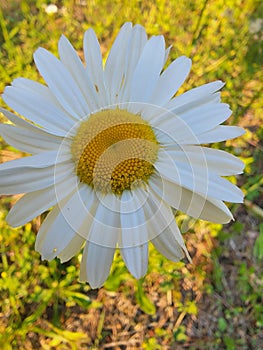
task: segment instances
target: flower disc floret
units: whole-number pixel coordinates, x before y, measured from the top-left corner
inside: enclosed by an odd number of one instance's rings
[[[102,192],[112,192],[116,194],[122,194],[123,191],[147,181],[154,171],[154,162],[156,162],[159,145],[153,130],[150,125],[139,116],[120,109],[113,110],[104,110],[93,114],[86,120],[81,123],[73,140],[71,148],[74,161],[76,165],[76,172],[81,182],[85,183]]]

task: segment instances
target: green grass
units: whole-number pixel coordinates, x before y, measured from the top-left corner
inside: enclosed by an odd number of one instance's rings
[[[263,99],[262,45],[263,37],[263,27],[257,32],[251,33],[252,24],[259,18],[263,18],[262,2],[254,0],[181,1],[119,0],[56,1],[58,12],[52,15],[45,13],[45,7],[49,0],[1,1],[0,10],[0,92],[16,77],[21,76],[42,81],[33,62],[33,53],[40,45],[57,54],[57,43],[61,34],[65,34],[83,58],[82,41],[84,31],[92,26],[99,37],[105,57],[121,25],[127,21],[144,25],[149,35],[164,34],[167,46],[173,45],[169,62],[180,55],[186,55],[192,58],[193,66],[190,76],[180,92],[217,79],[225,81],[226,85],[223,91],[223,100],[231,105],[233,114],[228,123],[246,127],[247,133],[242,138],[213,146],[232,152],[246,161],[245,174],[235,179],[246,195],[245,205],[231,205],[236,221],[225,226],[199,222],[194,224],[182,215],[177,217],[179,223],[191,227],[185,235],[186,243],[193,257],[193,265],[182,262],[175,264],[166,260],[151,247],[148,276],[138,282],[130,276],[117,252],[110,276],[101,291],[91,291],[88,285],[79,283],[78,279],[80,255],[63,265],[57,259],[49,263],[41,261],[39,254],[34,251],[34,241],[39,223],[38,219],[22,228],[12,229],[6,224],[5,217],[15,198],[1,197],[0,216],[0,247],[1,251],[0,270],[1,275],[0,286],[0,348],[4,350],[15,349],[180,349],[260,349],[263,339],[263,279],[262,264],[263,256],[262,195],[263,119],[262,115]],[[11,159],[22,155],[1,141],[2,160]]]

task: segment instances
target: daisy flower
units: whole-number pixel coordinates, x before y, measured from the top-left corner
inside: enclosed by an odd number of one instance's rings
[[[166,48],[163,36],[154,36],[148,39],[143,26],[125,23],[115,39],[104,66],[99,44],[93,29],[86,31],[84,37],[85,66],[68,40],[63,35],[58,43],[59,59],[43,48],[39,48],[34,55],[35,64],[47,85],[22,78],[15,79],[4,91],[3,99],[19,116],[1,108],[1,111],[12,123],[0,125],[0,134],[12,146],[31,155],[20,159],[7,162],[0,166],[0,193],[5,194],[25,194],[12,208],[7,217],[9,224],[15,227],[22,225],[51,208],[37,235],[35,248],[44,259],[50,260],[59,257],[62,262],[69,260],[84,246],[80,270],[80,280],[87,281],[94,288],[102,286],[108,275],[117,246],[131,274],[137,278],[144,276],[148,265],[148,244],[149,240],[166,258],[176,261],[189,255],[175,220],[173,210],[178,209],[193,217],[219,223],[228,223],[233,217],[224,202],[243,202],[242,191],[224,177],[241,173],[244,164],[230,153],[200,145],[227,140],[243,134],[243,128],[221,125],[231,114],[229,106],[220,101],[220,89],[224,86],[220,80],[200,86],[178,96],[174,96],[190,72],[191,60],[183,55],[164,68],[169,52]]]

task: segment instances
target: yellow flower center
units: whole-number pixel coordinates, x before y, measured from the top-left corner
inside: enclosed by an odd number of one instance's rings
[[[147,181],[154,171],[154,162],[156,162],[159,145],[151,126],[138,115],[132,114],[125,110],[115,109],[117,110],[104,110],[91,115],[88,119],[82,122],[73,140],[71,147],[72,154],[76,167],[76,172],[81,181],[93,187],[97,190],[104,192],[112,192],[116,194],[120,194],[124,191]]]

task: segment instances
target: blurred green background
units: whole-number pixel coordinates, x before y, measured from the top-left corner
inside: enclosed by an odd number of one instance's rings
[[[193,264],[169,262],[151,247],[148,275],[138,282],[130,276],[118,253],[105,287],[99,290],[90,290],[89,286],[78,282],[80,255],[64,265],[57,260],[51,262],[41,261],[39,254],[34,251],[34,241],[40,222],[39,218],[21,228],[12,229],[4,221],[8,211],[18,197],[1,196],[0,213],[0,247],[1,251],[0,270],[0,348],[4,350],[15,349],[184,349],[262,349],[263,337],[263,226],[262,222],[263,214],[262,174],[263,164],[263,69],[263,2],[254,0],[184,0],[180,1],[156,0],[101,0],[73,1],[67,0],[53,1],[53,14],[50,0],[29,1],[0,0],[0,93],[16,77],[21,76],[41,81],[32,59],[34,51],[41,45],[57,55],[57,42],[62,33],[67,36],[83,58],[82,41],[84,31],[91,27],[96,31],[105,57],[122,23],[127,21],[143,24],[149,35],[164,34],[167,45],[173,45],[168,63],[180,55],[187,55],[193,60],[193,67],[190,75],[180,92],[217,79],[223,80],[226,84],[222,94],[223,100],[231,105],[233,114],[227,123],[243,126],[247,132],[243,137],[213,147],[224,149],[241,157],[246,163],[244,175],[231,179],[241,186],[246,196],[244,205],[230,205],[236,221],[224,226],[198,221],[194,223],[182,213],[177,215],[178,224],[183,226],[185,240],[193,260]],[[1,162],[25,155],[1,141]],[[6,107],[1,99],[1,106]]]

